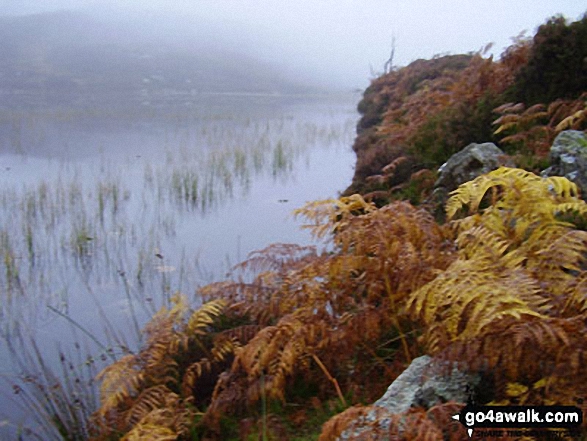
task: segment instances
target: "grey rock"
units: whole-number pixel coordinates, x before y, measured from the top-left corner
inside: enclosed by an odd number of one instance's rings
[[[587,136],[584,132],[572,130],[562,132],[556,137],[550,150],[550,158],[551,166],[541,173],[542,177],[557,176],[563,176],[577,184],[584,198],[587,193]]]
[[[480,375],[461,372],[456,366],[446,366],[428,356],[422,356],[413,360],[409,367],[391,384],[385,394],[374,403],[375,408],[365,416],[354,421],[349,426],[338,439],[344,441],[363,439],[387,439],[381,437],[381,433],[387,433],[393,415],[406,412],[412,407],[423,407],[428,409],[439,403],[451,401],[466,403],[469,397],[469,391],[477,387],[480,381]]]
[[[480,144],[472,143],[459,152],[450,157],[448,161],[439,168],[439,177],[435,184],[435,188],[442,189],[443,193],[448,193],[462,184],[502,166],[514,166],[513,162],[508,158],[502,150],[492,143],[484,143]]]

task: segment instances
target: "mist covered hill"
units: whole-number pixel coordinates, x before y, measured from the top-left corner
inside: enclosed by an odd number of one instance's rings
[[[299,83],[289,78],[270,62],[257,59],[248,50],[223,44],[221,38],[215,36],[222,30],[209,28],[206,23],[158,23],[156,17],[145,22],[98,19],[83,13],[65,11],[14,17],[0,17],[0,107],[19,107],[46,105],[87,105],[103,103],[129,102],[146,103],[195,99],[202,94],[248,93],[259,94],[291,94],[317,92],[315,87]]]

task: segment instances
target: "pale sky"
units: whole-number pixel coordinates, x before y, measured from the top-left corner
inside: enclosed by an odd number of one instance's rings
[[[587,10],[585,0],[374,0],[177,0],[173,1],[155,0],[100,1],[94,0],[0,0],[0,15],[22,14],[61,9],[80,9],[118,18],[127,15],[138,20],[145,19],[145,27],[153,26],[153,17],[166,17],[169,21],[183,22],[176,29],[193,26],[212,29],[213,39],[254,54],[263,59],[284,66],[301,77],[307,76],[347,87],[365,87],[372,76],[370,71],[381,72],[390,52],[392,35],[396,42],[395,65],[405,65],[418,58],[428,58],[441,53],[465,53],[479,50],[490,42],[494,42],[494,54],[499,55],[511,42],[511,38],[525,30],[530,37],[547,18],[559,13],[571,20],[578,20]]]

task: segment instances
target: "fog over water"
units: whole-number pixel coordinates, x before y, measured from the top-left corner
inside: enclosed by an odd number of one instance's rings
[[[548,1],[544,0],[477,0],[453,0],[438,2],[427,0],[361,0],[280,1],[268,0],[198,0],[167,2],[159,0],[127,1],[123,2],[80,0],[2,0],[0,15],[19,15],[60,10],[79,10],[103,20],[125,24],[125,30],[145,36],[180,41],[193,45],[196,41],[211,47],[220,47],[251,55],[282,68],[298,80],[312,81],[322,86],[341,88],[363,88],[374,73],[380,72],[390,53],[392,35],[396,42],[395,65],[405,65],[418,58],[427,58],[440,53],[464,53],[478,50],[493,41],[495,54],[499,55],[511,42],[511,38],[525,30],[532,36],[536,27],[558,12],[572,20],[578,19],[587,9],[583,1],[571,0]]]

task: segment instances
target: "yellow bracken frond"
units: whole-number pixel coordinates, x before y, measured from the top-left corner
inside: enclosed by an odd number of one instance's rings
[[[102,381],[100,392],[101,402],[100,413],[105,414],[114,409],[121,403],[130,397],[135,395],[141,386],[144,378],[144,373],[138,367],[135,355],[127,355],[119,360],[115,363],[107,367],[98,374],[97,379]]]
[[[560,132],[567,129],[572,128],[572,126],[583,121],[587,120],[587,106],[585,109],[579,110],[573,114],[563,119],[555,128],[555,132]]]
[[[177,401],[178,396],[174,393],[166,386],[161,384],[143,390],[135,400],[132,406],[126,414],[127,423],[132,426],[136,424],[153,411],[158,409],[165,408],[167,402],[172,402]]]
[[[414,316],[419,317],[428,328],[431,350],[435,351],[452,341],[478,337],[491,328],[491,324],[509,316],[518,319],[524,316],[540,317],[548,308],[544,298],[540,296],[540,288],[537,282],[520,268],[501,268],[488,265],[477,259],[465,260],[459,259],[435,279],[412,294],[408,302],[408,307]],[[433,335],[439,332],[444,333],[444,337]]]
[[[446,212],[449,220],[465,207],[474,215],[454,222],[458,232],[462,232],[477,225],[484,225],[503,239],[511,242],[516,246],[527,241],[539,248],[564,232],[572,224],[562,221],[561,216],[568,214],[587,216],[587,204],[580,199],[577,186],[566,178],[560,177],[542,178],[524,170],[502,167],[462,185],[452,193],[446,205]],[[482,202],[488,204],[487,208],[481,208]]]
[[[166,427],[155,425],[157,424],[141,424],[135,427],[122,438],[121,441],[175,441],[179,436],[172,430]]]
[[[508,383],[506,387],[506,395],[509,397],[519,397],[527,393],[529,389],[528,387],[522,384],[518,383]]]
[[[565,177],[555,176],[550,177],[544,178],[545,182],[549,189],[552,189],[555,195],[564,198],[562,199],[577,198],[579,195],[579,193],[577,185]]]
[[[192,314],[188,320],[187,329],[190,335],[202,335],[206,333],[206,328],[214,322],[214,318],[221,314],[226,305],[226,301],[221,299],[217,299],[206,303],[196,310]]]
[[[338,230],[346,225],[349,219],[355,216],[372,212],[376,210],[376,206],[371,202],[366,202],[360,194],[354,194],[350,196],[333,199],[321,200],[308,203],[303,207],[294,211],[294,217],[303,217],[312,222],[301,227],[311,229],[314,237],[321,238],[328,234]]]
[[[123,437],[121,441],[174,441],[181,435],[173,429],[177,422],[177,414],[170,408],[165,408],[161,409],[154,409],[146,415]]]

